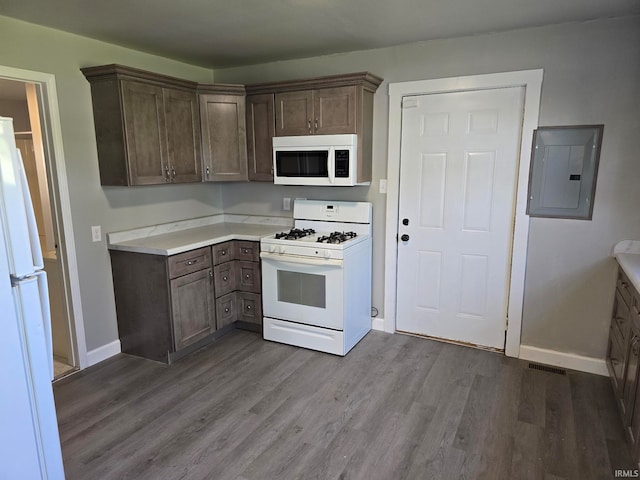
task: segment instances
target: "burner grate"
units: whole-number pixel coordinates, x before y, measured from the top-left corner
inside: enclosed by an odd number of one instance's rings
[[[300,229],[294,228],[289,231],[277,233],[275,235],[275,239],[295,240],[311,235],[315,234],[315,230],[311,229]]]
[[[326,236],[320,236],[317,240],[317,242],[322,243],[326,243],[337,244],[345,242],[357,236],[356,232],[334,232]]]

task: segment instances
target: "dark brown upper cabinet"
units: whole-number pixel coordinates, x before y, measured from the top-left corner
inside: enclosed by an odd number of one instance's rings
[[[243,86],[237,85],[212,85],[199,87],[200,119],[203,143],[203,181],[219,182],[224,181],[244,181],[248,180],[245,104],[245,91]]]
[[[308,91],[279,93],[275,95],[275,101],[277,108],[276,119],[277,117],[276,130],[277,136],[323,134],[350,134],[357,133],[356,124],[357,111],[356,86],[347,86],[348,87],[327,88]]]
[[[248,166],[248,172],[249,180],[254,181],[273,181],[272,139],[275,134],[274,94],[258,94],[256,95],[247,95],[246,100],[247,148]]]
[[[107,65],[81,69],[91,86],[92,99],[101,184],[111,186],[143,185],[197,182],[201,181],[201,146],[196,89],[196,83],[118,65]]]
[[[367,72],[356,73],[281,82],[246,85],[247,95],[253,97],[272,94],[274,103],[275,123],[274,136],[285,136],[327,134],[358,134],[358,183],[371,181],[372,173],[373,96],[383,79]],[[271,145],[264,142],[255,147],[249,142],[249,158],[253,147],[255,152],[254,164],[267,165],[270,172],[272,163]],[[269,115],[263,115],[261,122],[270,122]],[[252,120],[248,120],[249,128],[259,129],[251,124]]]

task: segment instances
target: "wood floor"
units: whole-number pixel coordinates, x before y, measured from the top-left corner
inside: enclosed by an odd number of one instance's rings
[[[236,479],[240,480],[291,479],[546,479],[611,479],[615,469],[633,469],[608,378],[568,371],[566,376],[529,369],[527,363],[492,353],[406,336],[371,332],[344,358],[264,341],[256,334],[236,330],[217,343],[168,366],[123,354],[54,384],[66,474],[68,479]]]

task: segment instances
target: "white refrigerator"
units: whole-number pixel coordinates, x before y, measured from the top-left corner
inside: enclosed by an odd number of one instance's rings
[[[0,117],[0,323],[2,327],[0,335],[0,420],[0,479],[64,479],[64,473],[52,386],[53,361],[47,279],[45,274],[33,207],[20,154],[16,147],[12,119]]]

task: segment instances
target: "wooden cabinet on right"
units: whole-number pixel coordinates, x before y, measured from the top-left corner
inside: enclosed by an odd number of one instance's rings
[[[620,269],[618,274],[608,347],[606,360],[612,383],[617,404],[621,415],[627,438],[631,446],[632,453],[636,461],[640,460],[640,345],[640,294],[632,285],[625,273]]]
[[[371,182],[372,175],[373,97],[382,79],[367,72],[357,73],[255,85],[247,85],[246,90],[249,98],[253,97],[264,104],[273,100],[273,115],[267,107],[263,107],[264,113],[250,117],[251,112],[247,112],[247,122],[249,130],[265,132],[275,116],[275,125],[274,136],[323,135],[332,134],[357,134],[358,140],[357,158],[358,164],[358,183]],[[258,140],[266,137],[269,133],[261,133],[252,141],[250,132],[248,138],[250,165],[260,165],[271,173],[272,155],[270,142]],[[271,181],[272,175],[263,177]],[[272,100],[267,99],[266,95],[270,95]]]

